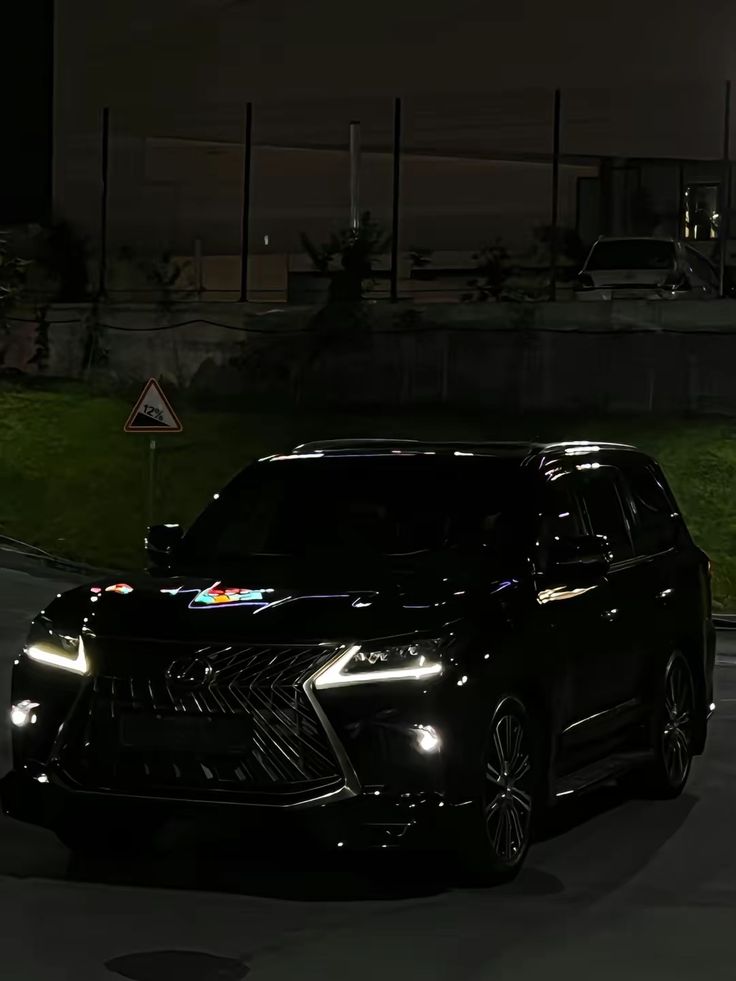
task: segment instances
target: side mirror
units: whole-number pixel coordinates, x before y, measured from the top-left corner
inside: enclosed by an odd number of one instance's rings
[[[154,567],[165,568],[170,564],[173,552],[183,538],[183,528],[177,524],[161,524],[148,527],[145,542],[145,546],[148,557]]]
[[[563,581],[568,585],[577,586],[594,585],[606,576],[610,567],[610,560],[606,549],[605,540],[595,536],[584,536],[577,538],[556,541],[549,550],[545,571],[545,578]]]

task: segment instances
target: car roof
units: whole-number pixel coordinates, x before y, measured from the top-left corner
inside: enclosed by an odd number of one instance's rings
[[[681,240],[668,236],[601,236],[596,240],[595,245],[607,242],[655,242],[671,244],[679,244]]]
[[[641,453],[637,448],[628,444],[596,441],[570,441],[550,442],[528,441],[431,441],[411,439],[373,438],[312,440],[297,446],[286,457],[293,458],[311,456],[338,458],[342,456],[410,455],[423,454],[454,456],[471,456],[515,459],[522,463],[547,460],[551,457],[577,456],[605,452]],[[284,459],[280,456],[267,459]]]

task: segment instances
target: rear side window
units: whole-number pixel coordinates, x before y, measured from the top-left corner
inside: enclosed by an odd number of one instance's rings
[[[595,464],[595,469],[581,470],[579,485],[584,506],[592,533],[605,539],[614,562],[633,557],[632,542],[619,488],[619,471],[612,467],[599,467]]]
[[[673,513],[674,509],[667,490],[654,467],[649,464],[625,469],[625,479],[628,486],[633,517],[632,531],[636,553],[642,555],[656,554],[667,550],[675,544],[677,533],[677,520]]]

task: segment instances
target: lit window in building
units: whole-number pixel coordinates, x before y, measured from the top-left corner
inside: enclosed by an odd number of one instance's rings
[[[720,188],[718,183],[694,183],[687,185],[685,190],[684,207],[684,230],[685,238],[696,241],[706,241],[717,238],[720,220],[719,207]]]

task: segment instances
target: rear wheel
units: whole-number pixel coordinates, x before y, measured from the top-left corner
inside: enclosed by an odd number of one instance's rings
[[[694,684],[691,670],[687,660],[682,653],[676,652],[668,660],[658,695],[653,718],[652,745],[654,761],[646,777],[645,788],[650,795],[660,798],[674,798],[683,791],[690,773],[693,755],[695,712]]]
[[[479,801],[467,839],[459,848],[465,871],[474,878],[491,884],[509,881],[517,875],[522,866],[530,844],[532,824],[535,776],[535,741],[527,712],[521,701],[514,697],[508,697],[500,701],[493,712],[484,750]]]

